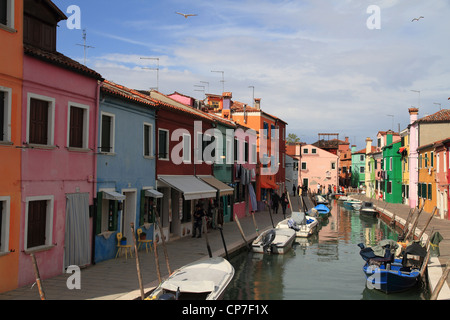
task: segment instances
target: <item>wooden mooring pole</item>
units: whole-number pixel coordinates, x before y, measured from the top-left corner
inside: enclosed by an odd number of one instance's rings
[[[139,287],[140,287],[141,300],[144,300],[145,296],[144,295],[144,291],[143,287],[142,276],[140,268],[140,264],[138,254],[136,237],[135,232],[134,224],[133,222],[129,225],[131,225],[131,229],[134,243],[135,254],[136,258],[136,263],[138,278]]]
[[[430,298],[430,300],[437,300],[437,299],[442,288],[449,275],[450,271],[450,260],[448,260],[446,264],[446,267],[439,281]]]
[[[41,300],[46,300],[45,295],[45,293],[41,282],[40,275],[38,267],[35,256],[32,252],[30,255],[31,256],[35,274],[36,282]]]

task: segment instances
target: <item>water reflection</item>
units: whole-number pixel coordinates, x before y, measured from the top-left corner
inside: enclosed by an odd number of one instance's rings
[[[235,277],[225,293],[225,299],[230,300],[316,300],[387,299],[426,299],[426,290],[420,285],[413,289],[406,292],[388,295],[366,288],[364,275],[362,269],[364,263],[359,254],[358,242],[371,246],[384,239],[390,239],[397,240],[398,235],[383,222],[376,218],[362,216],[357,212],[347,210],[334,201],[332,205],[331,215],[326,219],[322,220],[320,230],[317,234],[307,239],[297,238],[292,249],[286,255],[267,255],[245,252],[233,258],[231,262],[235,268]]]

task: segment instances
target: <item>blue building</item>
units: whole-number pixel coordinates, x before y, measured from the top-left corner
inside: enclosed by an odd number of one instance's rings
[[[153,239],[153,225],[154,219],[152,191],[155,187],[156,162],[155,157],[155,119],[157,103],[149,97],[136,91],[105,80],[101,87],[98,120],[98,138],[96,186],[97,190],[94,225],[95,243],[94,254],[94,261],[98,262],[114,258],[117,251],[117,233],[121,233],[127,238],[128,244],[133,244],[133,236],[131,230],[131,223],[135,224],[135,230],[141,228],[147,234],[147,238]]]

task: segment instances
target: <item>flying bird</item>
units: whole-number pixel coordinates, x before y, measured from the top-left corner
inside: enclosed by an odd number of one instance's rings
[[[197,16],[197,14],[186,14],[178,12],[175,13],[183,16],[186,18],[186,19],[191,16]]]
[[[421,16],[418,18],[411,19],[413,20],[410,22],[418,21],[423,18],[425,17]]]

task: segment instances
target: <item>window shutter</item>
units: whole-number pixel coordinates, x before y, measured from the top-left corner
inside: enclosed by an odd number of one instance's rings
[[[139,224],[141,227],[144,223],[144,217],[146,212],[145,207],[146,207],[145,202],[146,204],[145,190],[141,190],[140,205],[140,211]]]

